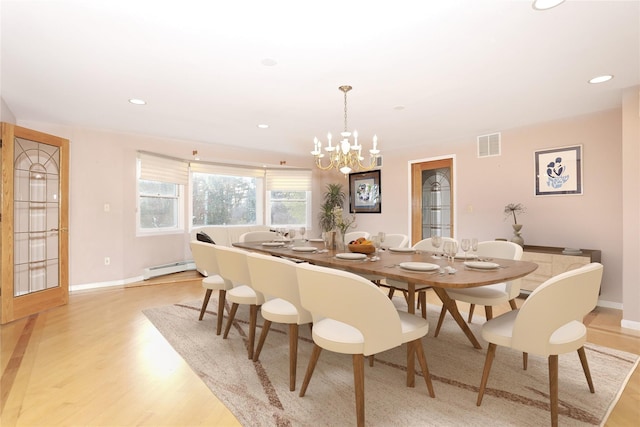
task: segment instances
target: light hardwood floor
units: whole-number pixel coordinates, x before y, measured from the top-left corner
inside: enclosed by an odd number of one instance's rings
[[[239,426],[237,420],[211,392],[144,316],[142,309],[173,303],[201,300],[204,293],[195,272],[185,272],[121,288],[102,289],[72,293],[69,304],[1,327],[1,426],[188,426],[203,425],[218,426]],[[588,325],[590,342],[640,354],[640,333],[620,328],[620,312],[612,309],[596,309],[585,321]],[[637,368],[606,426],[635,426],[640,424],[640,372]],[[213,334],[215,315],[205,315],[204,322],[211,322]],[[429,302],[437,304],[436,296],[429,294]],[[508,308],[495,309],[496,314]]]

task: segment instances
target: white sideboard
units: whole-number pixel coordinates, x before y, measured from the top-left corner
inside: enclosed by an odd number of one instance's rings
[[[522,278],[521,287],[522,291],[528,292],[532,291],[538,286],[550,278],[561,273],[578,268],[591,262],[601,262],[601,250],[581,249],[581,253],[577,254],[569,254],[563,253],[564,248],[525,245],[522,257],[522,261],[529,261],[538,264],[538,268],[532,273]]]

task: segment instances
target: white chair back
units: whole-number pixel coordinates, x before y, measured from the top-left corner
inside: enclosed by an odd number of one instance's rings
[[[390,299],[375,285],[368,280],[364,278],[349,272],[307,264],[296,265],[302,305],[312,313],[314,319],[329,318],[346,324],[358,329],[363,336],[364,355],[368,356],[402,344],[402,330],[399,315]]]
[[[417,242],[413,246],[416,250],[436,252],[436,251],[442,253],[445,241],[456,241],[455,239],[448,237],[442,237],[442,243],[439,248],[435,248],[432,243],[432,238],[427,238]]]
[[[213,245],[218,265],[219,275],[225,279],[233,283],[234,287],[242,285],[252,286],[247,261],[247,251],[233,247],[229,247],[218,245]]]
[[[239,238],[239,242],[256,242],[273,241],[278,237],[278,233],[273,231],[252,231],[241,234]]]
[[[403,248],[407,246],[409,242],[408,236],[404,234],[386,234],[385,239],[381,246],[384,248]]]
[[[361,237],[364,237],[365,239],[369,239],[370,235],[368,232],[362,231],[352,231],[354,232],[349,232],[345,234],[345,242],[348,243],[353,240],[355,240]]]
[[[546,356],[551,355],[550,351],[552,336],[559,328],[573,321],[577,321],[584,329],[583,317],[596,307],[604,267],[599,263],[590,263],[580,268],[560,274],[549,279],[533,291],[525,301],[518,313],[514,323],[512,342],[512,348],[524,352]]]
[[[310,323],[312,320],[311,313],[302,306],[298,284],[298,280],[296,270],[296,263],[288,260],[268,255],[257,253],[247,253],[247,259],[252,286],[255,290],[262,293],[266,298],[271,297],[280,298],[292,304],[296,309],[298,313],[298,324]]]
[[[477,255],[481,257],[486,257],[517,260],[521,260],[523,253],[523,248],[519,245],[513,242],[505,241],[483,241],[478,243]],[[516,279],[511,281],[504,283],[504,289],[508,296],[509,301],[519,296],[521,287],[521,279]]]
[[[211,276],[219,274],[218,267],[215,255],[214,245],[196,240],[192,240],[190,243],[191,250],[197,270],[201,272],[205,276]]]

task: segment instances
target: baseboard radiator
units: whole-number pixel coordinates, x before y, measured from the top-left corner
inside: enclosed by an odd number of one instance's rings
[[[194,261],[181,261],[179,262],[171,263],[162,265],[145,268],[143,272],[143,279],[147,280],[151,278],[169,274],[191,270],[195,270],[196,267]]]

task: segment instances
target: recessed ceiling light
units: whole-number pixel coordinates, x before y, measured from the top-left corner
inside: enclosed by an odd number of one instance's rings
[[[269,58],[265,58],[261,60],[262,65],[267,66],[273,66],[277,65],[277,61],[275,59]]]
[[[257,127],[261,129],[265,129],[269,128],[269,125],[267,124],[258,124]]]
[[[602,75],[593,78],[589,80],[589,83],[594,84],[606,82],[612,79],[614,77],[611,75]]]
[[[405,109],[405,106],[401,105],[397,105],[392,108],[397,111],[401,111]]]
[[[566,0],[534,0],[534,1],[532,5],[533,9],[538,10],[547,10],[555,7],[559,5],[565,1]]]
[[[144,100],[135,98],[132,98],[128,100],[131,104],[140,105],[144,105],[147,103]]]

